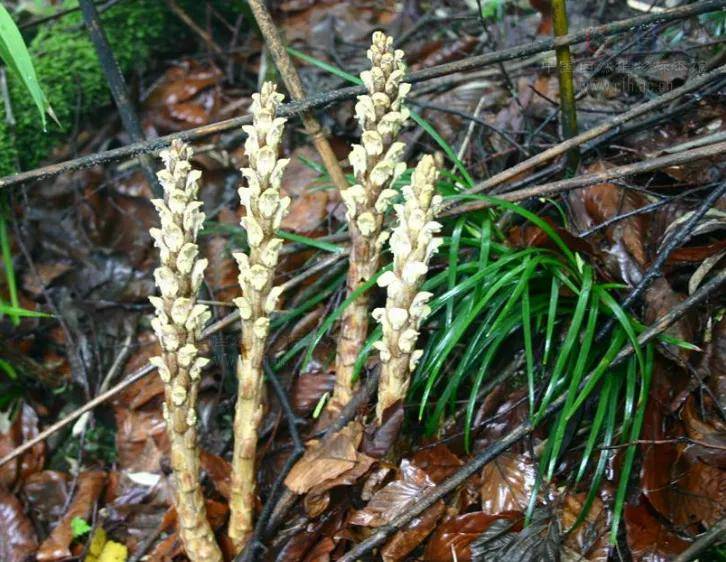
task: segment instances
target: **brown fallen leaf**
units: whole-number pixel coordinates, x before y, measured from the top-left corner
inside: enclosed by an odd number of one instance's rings
[[[303,457],[295,464],[285,480],[285,485],[292,491],[298,494],[304,494],[327,480],[334,479],[354,467],[358,458],[357,449],[362,439],[363,429],[359,422],[353,421],[339,431],[328,436],[321,440],[314,440],[310,442]]]
[[[596,497],[583,522],[573,532],[566,535],[562,546],[572,554],[572,559],[582,559],[591,562],[607,562],[609,556],[608,533],[609,529],[608,520],[608,514],[602,501]],[[586,493],[566,494],[557,513],[560,524],[560,529],[564,532],[570,529],[579,516],[586,498]]]
[[[62,261],[52,261],[35,264],[35,270],[32,274],[29,270],[23,276],[23,289],[36,297],[42,295],[44,289],[50,285],[53,281],[61,276],[73,267],[70,263]]]
[[[649,511],[643,502],[641,505],[626,505],[624,511],[624,520],[627,536],[627,540],[633,560],[637,562],[667,562],[687,548],[689,544],[664,527]]]
[[[218,455],[214,455],[202,450],[200,457],[201,467],[206,473],[218,492],[228,501],[230,496],[231,470],[231,464],[226,460]]]
[[[328,194],[324,191],[308,191],[292,200],[289,213],[283,220],[281,224],[281,228],[302,234],[308,234],[319,230],[323,224],[327,215]]]
[[[39,562],[47,562],[64,559],[71,556],[70,546],[73,539],[73,535],[70,522],[76,517],[88,520],[94,505],[100,496],[106,480],[106,473],[101,471],[84,471],[78,475],[76,492],[68,509],[49,536],[41,545],[36,555]]]
[[[518,526],[513,529],[517,530],[521,525],[523,514],[519,512],[514,512],[492,515],[482,512],[473,512],[448,517],[439,525],[429,540],[424,553],[423,560],[427,562],[467,562],[471,560],[472,556],[470,548],[470,544],[494,522],[501,519],[505,519],[518,522]]]
[[[378,527],[386,524],[402,513],[414,502],[419,499],[422,493],[435,485],[432,479],[421,469],[412,464],[408,459],[402,459],[400,467],[400,479],[391,482],[375,493],[364,509],[354,511],[349,521],[353,525],[372,527]]]
[[[8,419],[4,414],[0,413],[0,457],[9,453],[21,444],[35,437],[38,433],[38,416],[31,406],[24,403],[17,411],[13,419]],[[41,470],[45,462],[45,442],[40,442],[25,453],[0,467],[0,485],[6,489],[12,490],[32,474]]]
[[[62,515],[70,494],[70,476],[66,473],[48,470],[30,475],[22,487],[22,492],[26,505],[36,520],[47,525],[59,520]]]
[[[4,562],[23,562],[36,552],[38,544],[36,534],[31,521],[24,512],[22,504],[14,495],[0,487],[0,559]]]
[[[446,508],[443,500],[440,500],[415,518],[404,528],[398,531],[386,544],[381,550],[381,556],[385,562],[396,562],[400,560],[405,560],[407,555],[417,548],[435,528],[439,520],[443,515]]]
[[[438,444],[433,447],[429,447],[421,449],[416,452],[411,460],[412,463],[426,472],[431,479],[438,485],[454,473],[463,465],[463,461],[456,455],[444,444]]]
[[[306,415],[311,413],[319,402],[322,396],[333,391],[335,379],[335,374],[330,372],[318,372],[302,374],[295,378],[291,394],[291,405],[297,414],[302,415]]]
[[[536,477],[535,468],[529,456],[504,453],[483,467],[481,478],[481,491],[482,511],[487,514],[494,515],[505,512],[526,510],[533,490]]]

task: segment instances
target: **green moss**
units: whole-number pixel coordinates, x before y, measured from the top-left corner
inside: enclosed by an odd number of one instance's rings
[[[0,177],[17,171],[16,161],[24,169],[32,168],[48,155],[52,147],[69,136],[78,112],[83,116],[110,101],[110,95],[94,49],[83,25],[81,14],[76,12],[61,19],[52,25],[45,24],[29,45],[40,82],[61,125],[49,121],[47,132],[42,131],[37,111],[31,99],[18,80],[8,75],[9,93],[16,124],[14,133],[6,124],[4,104],[0,104]],[[165,50],[179,39],[180,28],[175,19],[158,0],[138,0],[119,3],[102,14],[103,25],[119,65],[124,73],[143,68],[152,54]]]

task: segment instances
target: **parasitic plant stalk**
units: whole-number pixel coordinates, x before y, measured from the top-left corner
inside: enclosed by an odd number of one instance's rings
[[[254,124],[243,127],[247,135],[245,151],[249,159],[249,167],[241,170],[249,186],[239,188],[240,200],[247,213],[240,221],[247,234],[250,255],[240,252],[233,254],[239,265],[239,281],[243,295],[235,300],[242,320],[242,343],[237,365],[238,393],[235,411],[229,534],[237,550],[241,550],[252,531],[255,500],[255,459],[259,424],[263,415],[264,390],[262,361],[270,323],[269,315],[273,312],[282,289],[273,285],[275,270],[283,240],[274,234],[290,206],[290,197],[281,197],[280,187],[283,171],[289,160],[277,158],[286,119],[275,116],[284,95],[277,93],[274,83],[264,83],[260,93],[254,94],[251,109]]]
[[[199,452],[196,426],[197,422],[196,406],[198,389],[202,369],[209,360],[200,356],[197,344],[203,327],[210,317],[207,307],[196,302],[207,260],[198,258],[197,234],[205,218],[198,196],[198,181],[202,172],[191,169],[192,148],[175,139],[169,149],[161,152],[164,168],[157,174],[164,191],[163,199],[152,200],[161,219],[161,228],[151,228],[150,233],[160,251],[160,265],[153,274],[162,295],[149,297],[156,313],[152,326],[159,340],[162,354],[149,360],[156,367],[165,386],[164,417],[170,442],[171,463],[175,482],[175,503],[178,520],[179,533],[189,559],[195,562],[221,561],[222,557],[206,515],[205,501],[200,483]]]
[[[411,177],[411,184],[402,188],[404,203],[395,205],[398,222],[391,235],[390,244],[393,255],[393,269],[382,274],[377,283],[388,291],[385,307],[373,310],[373,318],[382,325],[382,339],[374,344],[380,355],[382,366],[379,382],[377,413],[377,421],[381,424],[388,409],[404,399],[410,382],[410,376],[423,352],[415,347],[418,337],[420,324],[430,311],[427,302],[433,294],[419,290],[427,273],[429,260],[443,241],[433,235],[441,230],[441,225],[433,219],[441,203],[441,196],[435,193],[435,185],[438,175],[438,164],[431,155],[425,155],[417,165]]]
[[[347,208],[346,216],[351,240],[351,249],[347,279],[347,295],[351,294],[374,275],[379,267],[381,247],[388,235],[381,230],[384,214],[396,193],[390,186],[405,169],[405,163],[401,162],[405,144],[395,141],[409,114],[403,104],[405,97],[410,90],[410,85],[402,82],[405,73],[404,52],[392,48],[393,39],[380,32],[375,32],[367,54],[372,67],[360,75],[368,91],[367,95],[359,96],[355,108],[356,117],[362,129],[361,144],[354,145],[349,156],[355,178],[356,184],[340,193]],[[336,412],[349,402],[353,392],[354,365],[367,337],[368,325],[368,297],[363,293],[343,311],[336,355],[336,383],[329,409]]]

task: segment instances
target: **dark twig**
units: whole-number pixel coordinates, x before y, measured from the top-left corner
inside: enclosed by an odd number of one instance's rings
[[[622,310],[627,310],[644,292],[652,282],[661,275],[661,269],[673,251],[682,245],[689,237],[698,223],[710,209],[726,192],[726,181],[713,189],[687,220],[676,231],[667,241],[665,245],[659,250],[656,257],[639,282],[621,303]],[[612,328],[614,323],[612,317],[602,328],[598,334],[598,340]]]
[[[554,194],[642,173],[649,172],[674,165],[680,165],[701,159],[719,156],[726,152],[726,141],[699,148],[624,165],[593,173],[581,175],[574,178],[557,181],[496,195],[498,199],[514,202],[536,197],[550,196]],[[482,200],[457,205],[444,210],[439,216],[457,215],[474,210],[491,207],[497,204],[492,201]]]
[[[134,143],[144,142],[145,138],[140,124],[131,102],[125,81],[108,41],[100,20],[99,14],[92,0],[79,0],[81,11],[92,42],[94,46],[125,130]],[[154,195],[161,196],[162,190],[157,178],[149,155],[141,154],[138,159],[145,176]]]
[[[368,552],[381,545],[389,536],[405,526],[435,503],[452,492],[497,456],[531,432],[533,428],[528,420],[515,427],[512,431],[495,443],[479,453],[441,484],[426,491],[401,514],[396,517],[388,524],[378,528],[372,535],[354,547],[342,557],[337,562],[355,562]],[[671,325],[692,308],[698,305],[726,281],[726,272],[722,272],[702,286],[698,291],[676,306],[640,335],[638,339],[641,345],[651,340]],[[547,410],[548,416],[562,408],[566,400],[566,393],[555,400]],[[631,346],[622,351],[613,362],[613,366],[621,362],[633,352]],[[583,379],[580,388],[587,384],[593,374],[590,374]]]
[[[563,154],[572,148],[581,145],[610,131],[616,130],[624,124],[633,120],[658,108],[666,105],[726,75],[726,66],[721,66],[713,71],[692,79],[687,82],[682,86],[649,101],[634,107],[626,112],[615,116],[594,127],[560,143],[476,185],[470,192],[474,193],[488,191],[499,185]]]
[[[704,533],[682,553],[672,560],[675,562],[687,562],[695,559],[705,550],[713,544],[719,541],[723,541],[724,535],[726,532],[726,518],[722,518],[707,531]]]
[[[264,0],[249,0],[248,2],[268,48],[275,62],[277,68],[292,98],[297,101],[301,101],[306,98],[301,79],[284,45],[281,37],[265,5]],[[313,113],[309,110],[303,112],[301,116],[306,131],[311,138],[331,179],[339,191],[349,188],[347,180],[327,138],[322,127]]]
[[[556,39],[548,38],[527,44],[432,67],[414,72],[407,76],[407,82],[417,83],[459,72],[465,72],[506,61],[525,57],[552,50],[557,46],[576,44],[630,31],[635,27],[674,21],[721,9],[726,6],[726,0],[707,0],[665,11],[659,14],[650,14],[581,30]],[[169,146],[174,139],[193,141],[215,134],[235,129],[250,122],[250,116],[243,116],[187,130],[144,142],[134,143],[126,146],[0,178],[0,188],[21,183],[46,179],[60,174],[142,154],[154,152]],[[311,109],[351,98],[364,93],[364,86],[353,86],[308,97],[303,101],[289,103],[281,107],[280,116],[289,116]]]
[[[663,206],[668,205],[685,198],[693,194],[704,190],[713,187],[713,183],[708,185],[703,186],[680,193],[672,197],[664,197],[660,200],[612,217],[578,234],[578,238],[586,238],[598,231],[606,228],[616,223],[631,217],[649,213]]]
[[[280,497],[284,490],[284,481],[287,475],[299,458],[303,455],[305,448],[298,429],[299,420],[291,406],[285,390],[266,359],[262,365],[266,375],[276,394],[287,423],[293,446],[291,451],[282,468],[275,479],[266,502],[257,520],[252,534],[243,551],[234,561],[239,562],[254,562],[257,551],[263,547],[262,541],[267,524]]]
[[[211,34],[197,24],[192,17],[179,6],[175,0],[165,0],[165,2],[170,11],[176,15],[192,32],[199,36],[214,54],[221,56],[225,54],[223,50],[214,40]]]

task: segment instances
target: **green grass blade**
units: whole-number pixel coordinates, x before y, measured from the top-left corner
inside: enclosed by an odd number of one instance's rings
[[[460,244],[463,227],[467,218],[463,216],[458,219],[452,232],[448,259],[449,263],[448,272],[448,286],[449,290],[453,289],[456,285],[459,259],[459,254]],[[447,303],[446,310],[446,320],[445,324],[447,329],[451,325],[453,318],[454,303],[452,299]]]
[[[551,283],[550,298],[547,319],[546,331],[545,336],[544,353],[542,361],[543,366],[547,365],[552,346],[554,328],[556,321],[559,297],[559,283],[557,278],[553,276]]]
[[[616,543],[619,526],[626,500],[626,495],[637,447],[636,442],[640,435],[647,404],[652,373],[654,348],[649,344],[646,349],[645,367],[643,371],[637,410],[629,437],[630,444],[626,449],[615,498],[610,539],[611,545]]]
[[[339,254],[345,250],[343,248],[334,244],[290,232],[281,230],[279,230],[275,233],[281,238],[292,242],[304,244],[304,245],[324,251]]]
[[[49,103],[39,84],[31,58],[21,34],[11,16],[5,7],[0,3],[0,57],[23,84],[28,91],[40,114],[42,129],[46,129],[46,112],[52,113]]]

